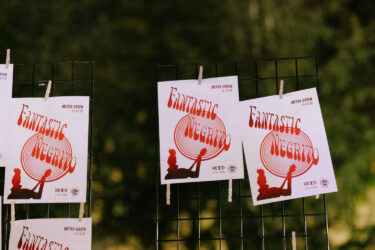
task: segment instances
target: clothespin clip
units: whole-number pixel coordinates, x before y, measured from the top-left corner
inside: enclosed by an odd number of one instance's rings
[[[11,224],[12,226],[15,220],[15,205],[13,201],[11,204]]]
[[[6,54],[6,62],[5,69],[8,69],[10,62],[10,49],[7,49]]]
[[[232,179],[229,179],[228,188],[228,202],[231,203],[232,201]]]
[[[83,218],[84,212],[84,208],[85,204],[83,201],[81,204],[80,202],[79,217],[79,222],[81,222]]]
[[[292,249],[295,250],[296,250],[296,234],[294,230],[292,233]]]
[[[45,94],[44,101],[45,103],[48,99],[50,94],[52,82],[50,79],[48,82],[47,88]]]
[[[319,194],[316,194],[315,197],[315,199],[319,199]]]
[[[279,98],[282,99],[283,98],[283,94],[284,80],[280,80],[279,94]]]
[[[198,81],[198,85],[201,85],[203,74],[203,66],[200,66],[199,69]]]
[[[166,204],[169,205],[170,205],[170,193],[171,195],[170,188],[170,184],[167,184],[166,195]]]

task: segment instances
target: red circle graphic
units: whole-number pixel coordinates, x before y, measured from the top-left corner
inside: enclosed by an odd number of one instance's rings
[[[290,134],[273,131],[266,135],[261,144],[260,149],[260,157],[264,166],[269,172],[278,177],[286,178],[291,165],[295,163],[296,169],[292,174],[292,177],[297,177],[307,172],[311,167],[313,163],[312,156],[309,162],[307,161],[310,150],[314,153],[312,143],[309,137],[302,131],[297,135],[295,134]],[[281,150],[286,153],[283,157],[281,153]],[[276,152],[278,149],[278,155]]]
[[[20,158],[22,167],[26,174],[31,178],[37,181],[40,181],[46,170],[51,169],[51,174],[46,178],[46,182],[50,182],[55,181],[61,178],[66,175],[69,170],[69,166],[64,168],[64,164],[68,158],[68,157],[72,157],[72,149],[70,143],[65,136],[61,141],[52,137],[40,133],[34,135],[27,140],[22,149]],[[47,156],[51,160],[47,164]],[[36,151],[39,147],[39,156]],[[34,149],[34,155],[32,154]]]
[[[226,135],[226,130],[224,124],[220,118],[217,115],[214,120],[190,114],[185,115],[187,116],[182,117],[176,126],[174,134],[174,138],[175,144],[180,153],[186,157],[192,160],[196,160],[200,152],[203,148],[207,148],[207,153],[202,157],[202,161],[211,159],[218,156],[222,152],[224,148],[224,142],[219,148],[219,140],[223,138],[224,135]],[[194,138],[194,133],[198,135],[198,139]],[[215,143],[215,137],[216,139],[216,146]]]

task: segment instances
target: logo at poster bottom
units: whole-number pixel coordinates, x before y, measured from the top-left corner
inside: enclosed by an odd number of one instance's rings
[[[42,134],[37,134],[28,139],[28,141],[23,146],[21,154],[21,160],[22,168],[29,177],[37,181],[41,180],[47,170],[51,171],[50,175],[44,180],[47,182],[55,181],[61,178],[69,172],[71,173],[74,171],[76,163],[76,158],[72,154],[72,149],[69,141],[65,137],[61,140]]]

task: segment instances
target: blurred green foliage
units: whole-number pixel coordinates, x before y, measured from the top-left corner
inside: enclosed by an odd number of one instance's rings
[[[320,95],[323,114],[339,189],[339,193],[328,196],[330,231],[330,242],[337,249],[374,249],[375,219],[375,125],[375,90],[373,81],[375,64],[375,21],[373,13],[375,2],[368,0],[348,0],[314,1],[302,0],[280,1],[243,0],[169,1],[92,1],[49,1],[14,0],[0,2],[0,48],[5,59],[5,48],[12,48],[11,62],[46,61],[64,59],[94,59],[96,63],[96,91],[94,141],[94,172],[93,195],[94,249],[153,249],[155,238],[154,214],[155,210],[155,128],[157,119],[156,102],[155,65],[165,63],[184,62],[213,62],[221,60],[253,59],[259,57],[273,57],[317,55],[319,59],[321,90]]]

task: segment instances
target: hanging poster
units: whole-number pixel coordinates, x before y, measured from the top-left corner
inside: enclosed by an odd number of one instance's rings
[[[239,101],[238,90],[238,81],[236,76],[204,79],[199,86],[197,80],[189,80],[158,82],[159,131],[160,139],[160,171],[162,184],[237,179],[244,177],[240,134],[236,120],[236,109]]]
[[[12,99],[9,105],[7,120],[6,153],[4,159],[6,170],[4,192],[4,203],[35,203],[86,202],[86,196],[88,133],[89,97],[51,97],[46,101],[42,98],[22,98]]]
[[[9,249],[48,249],[71,250],[78,250],[91,249],[91,241],[92,235],[91,224],[91,218],[83,218],[80,223],[77,218],[71,218],[67,219],[63,218],[58,219],[31,219],[14,221],[11,225],[9,244]]]
[[[336,192],[337,188],[329,149],[316,89],[314,88],[285,94],[281,100],[278,96],[265,97],[240,102],[238,119],[241,125],[241,131],[244,150],[248,171],[254,205],[256,205],[325,193]]]
[[[3,166],[2,162],[3,162],[4,149],[5,143],[4,137],[5,131],[5,126],[7,119],[7,111],[6,111],[8,106],[7,103],[12,97],[12,93],[13,73],[13,64],[9,64],[7,70],[5,64],[0,64],[0,166]]]

